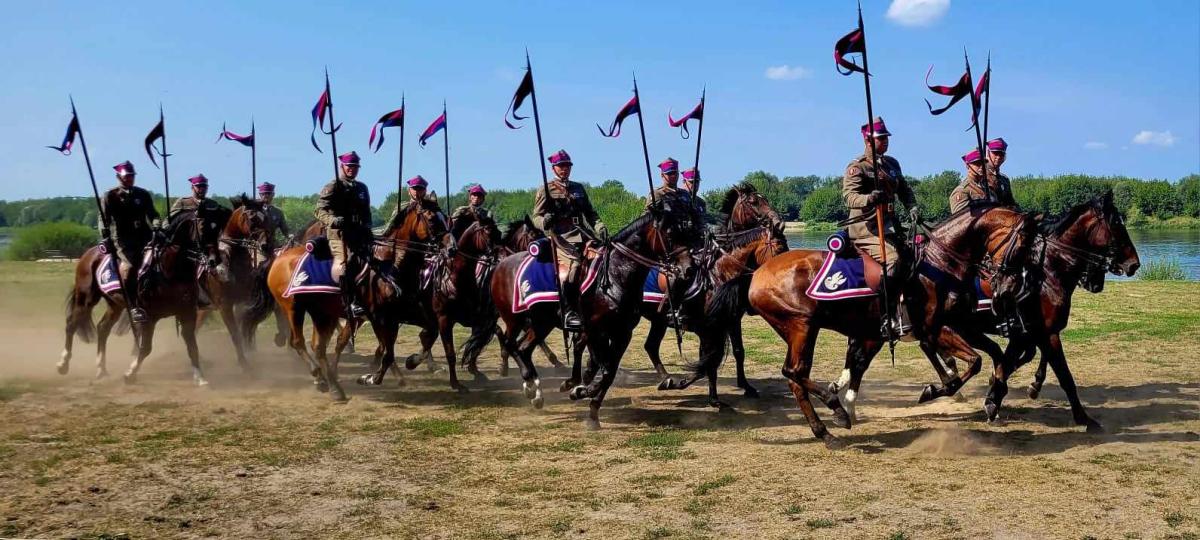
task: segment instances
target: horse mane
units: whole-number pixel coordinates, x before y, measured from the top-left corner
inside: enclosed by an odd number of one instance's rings
[[[302,245],[305,241],[305,233],[315,224],[319,222],[315,218],[308,221],[304,226],[297,229],[292,235],[288,242],[289,246]]]
[[[540,232],[532,221],[528,214],[527,214],[521,219],[508,222],[503,232],[502,241],[503,243],[508,244],[519,231],[523,227],[527,227],[536,234],[534,236],[540,236]]]
[[[450,232],[454,238],[461,238],[463,234],[473,225],[480,221],[476,219],[456,219],[454,222]]]
[[[249,211],[263,211],[263,203],[255,198],[250,197],[244,192],[240,194],[230,197],[230,202],[233,209],[244,207]]]
[[[1098,195],[1087,201],[1074,206],[1065,212],[1059,215],[1044,219],[1040,225],[1040,232],[1047,235],[1059,236],[1064,233],[1067,229],[1079,219],[1082,214],[1091,209],[1095,209],[1099,211],[1103,214],[1105,209],[1105,203],[1104,198],[1109,195]]]
[[[641,230],[650,222],[654,219],[654,215],[650,211],[646,211],[620,230],[612,239],[615,241],[623,242],[628,240],[633,236],[641,234]]]
[[[735,249],[747,246],[762,235],[764,227],[757,227],[751,229],[730,233],[724,237],[724,244],[727,249]]]
[[[726,193],[720,205],[720,212],[724,214],[730,214],[742,193],[758,193],[754,185],[746,181],[742,181],[729,189]]]

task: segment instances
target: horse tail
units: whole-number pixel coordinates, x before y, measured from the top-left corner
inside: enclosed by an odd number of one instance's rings
[[[72,288],[68,293],[66,298],[65,305],[68,332],[73,332],[82,340],[86,343],[92,343],[95,336],[95,326],[90,313],[86,305],[86,298],[81,298],[76,289]]]
[[[474,326],[470,335],[464,344],[460,356],[460,363],[466,364],[477,359],[481,352],[491,341],[495,333],[498,323],[496,319],[490,319],[485,322],[481,322]]]
[[[700,355],[697,361],[687,367],[698,375],[703,375],[718,368],[727,354],[728,328],[734,324],[738,324],[738,318],[748,304],[748,293],[751,275],[743,275],[719,285],[705,307],[704,322],[704,329],[698,333],[700,337]]]
[[[253,328],[267,318],[274,310],[276,306],[275,299],[268,285],[268,274],[272,264],[268,263],[255,268],[251,275],[251,283],[250,304],[245,313],[245,323],[247,328]]]

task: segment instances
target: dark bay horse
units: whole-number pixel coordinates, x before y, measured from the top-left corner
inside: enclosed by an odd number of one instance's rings
[[[783,220],[751,183],[743,182],[728,189],[720,207],[720,214],[726,219],[718,225],[718,232],[706,246],[698,260],[702,269],[709,270],[699,274],[705,286],[693,301],[681,306],[683,312],[694,314],[696,319],[702,319],[703,305],[711,296],[712,287],[738,276],[727,273],[729,268],[737,268],[737,261],[753,265],[745,274],[747,287],[749,274],[765,259],[766,253],[758,254],[758,247],[743,251],[737,256],[728,252],[729,240],[739,232],[754,229],[760,230],[760,237],[769,241],[776,240],[770,248],[778,253],[787,250],[786,239],[782,237]],[[673,389],[675,384],[662,364],[660,353],[662,341],[667,332],[669,315],[666,311],[675,300],[658,304],[643,302],[641,314],[650,324],[644,347],[660,379],[659,389]],[[757,397],[757,391],[746,380],[744,370],[744,351],[739,316],[737,325],[730,328],[729,338],[737,369],[737,387],[742,388],[747,397]],[[675,288],[660,273],[659,288],[664,291]],[[735,257],[720,263],[716,260],[731,255]],[[716,403],[715,387],[710,398]],[[737,243],[745,242],[749,237],[741,237]],[[717,272],[716,265],[727,270]],[[697,324],[695,328],[703,328],[703,324]]]
[[[758,392],[746,379],[744,371],[744,350],[742,344],[741,323],[747,307],[746,295],[753,272],[771,258],[789,250],[780,222],[779,226],[761,227],[719,235],[715,238],[709,253],[701,259],[712,259],[712,264],[699,264],[699,270],[711,284],[693,298],[683,302],[682,309],[688,313],[686,329],[702,337],[710,333],[728,336],[737,364],[737,387],[744,389],[746,397],[758,397]],[[659,390],[686,388],[701,378],[709,378],[709,403],[715,407],[720,406],[716,390],[719,361],[707,365],[705,371],[695,373],[687,379],[675,382],[659,362],[656,347],[650,357],[661,379]],[[721,302],[732,302],[737,306],[731,318],[720,320],[721,328],[713,328],[705,314],[706,307],[715,299],[717,290],[727,295],[736,295],[734,299],[722,298]],[[651,321],[650,335],[647,340],[647,351],[650,352],[651,338],[661,339],[666,330],[667,316],[651,304],[643,303],[643,316]]]
[[[134,383],[142,363],[151,352],[155,327],[160,318],[175,317],[193,369],[193,380],[199,387],[208,385],[199,363],[199,353],[196,341],[197,315],[197,271],[203,262],[207,246],[215,245],[220,228],[205,226],[218,221],[223,217],[203,211],[185,211],[174,214],[163,231],[158,231],[146,249],[146,257],[138,283],[142,304],[148,314],[148,323],[132,325],[137,348],[133,361],[124,376],[125,383]],[[68,297],[65,347],[57,370],[62,374],[68,373],[72,351],[72,338],[76,333],[86,340],[94,334],[97,341],[97,379],[106,376],[106,345],[111,330],[127,309],[121,289],[102,294],[95,279],[96,272],[105,255],[98,246],[84,253],[76,265],[74,285]],[[102,298],[108,307],[98,324],[93,324],[90,313]]]
[[[1089,416],[1080,401],[1074,379],[1067,364],[1060,335],[1069,321],[1072,295],[1078,285],[1090,292],[1097,293],[1103,291],[1106,271],[1118,275],[1134,275],[1140,266],[1140,260],[1119,211],[1113,204],[1112,191],[1108,192],[1074,207],[1060,216],[1043,222],[1041,232],[1033,244],[1030,268],[1032,280],[1040,284],[1019,304],[1025,331],[1014,333],[1004,351],[985,334],[995,332],[998,317],[991,311],[971,311],[972,316],[951,324],[972,346],[989,354],[995,363],[991,386],[985,400],[985,412],[989,421],[996,420],[1003,400],[1008,390],[1007,380],[1016,369],[1030,361],[1037,351],[1041,351],[1041,362],[1030,389],[1030,397],[1035,399],[1045,378],[1047,365],[1051,366],[1070,404],[1075,424],[1086,426],[1088,432],[1103,431],[1101,424]]]
[[[848,336],[847,362],[853,366],[849,388],[857,393],[863,374],[886,340],[880,334],[881,311],[877,297],[857,298],[830,302],[813,300],[805,292],[821,266],[827,252],[814,250],[795,250],[772,258],[753,274],[748,295],[751,308],[765,319],[789,346],[783,373],[814,435],[833,448],[842,446],[840,440],[830,434],[809,400],[809,393],[814,394],[833,411],[836,425],[849,428],[852,419],[838,399],[835,388],[825,388],[809,377],[817,335],[823,327]],[[949,355],[977,362],[981,359],[960,336],[944,324],[951,313],[946,310],[947,298],[963,291],[980,267],[989,269],[997,285],[997,299],[1016,294],[1018,278],[1038,223],[1034,218],[1009,209],[993,208],[954,214],[932,232],[923,246],[922,262],[903,290],[916,337],[925,345]],[[702,372],[723,356],[725,337],[715,332],[703,337],[697,372]],[[722,328],[735,312],[730,302],[712,302],[706,314],[714,328]],[[964,382],[958,378],[946,386],[954,390]],[[949,396],[948,388],[936,387],[934,393]],[[944,277],[931,280],[931,272]]]
[[[202,286],[206,287],[213,305],[219,312],[233,343],[239,364],[245,369],[250,369],[244,351],[247,337],[252,334],[253,328],[242,314],[253,299],[252,294],[253,284],[256,274],[266,271],[263,267],[269,260],[270,254],[266,253],[267,241],[266,216],[261,203],[243,194],[230,199],[234,208],[220,234],[218,248],[221,254],[221,264],[215,269],[207,269],[201,274]]]

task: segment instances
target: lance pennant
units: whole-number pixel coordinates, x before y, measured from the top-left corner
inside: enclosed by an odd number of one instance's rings
[[[218,142],[223,139],[238,142],[244,146],[251,147],[255,146],[255,137],[253,133],[249,135],[239,135],[227,130],[225,125],[223,124],[221,133],[220,133],[216,142]]]
[[[446,126],[446,116],[445,112],[428,126],[420,136],[419,141],[420,146],[424,147],[429,139],[430,138],[439,131],[443,130]]]
[[[505,123],[508,128],[513,129],[519,129],[523,126],[514,125],[513,121],[521,121],[527,119],[529,116],[519,116],[517,112],[534,90],[532,72],[527,70],[513,97],[505,114]]]
[[[862,27],[861,15],[860,17],[859,27],[844,36],[836,42],[834,54],[837,70],[843,75],[850,75],[856,72],[867,74],[865,70],[852,61],[845,58],[848,54],[861,53],[865,53],[865,33]]]
[[[701,120],[703,116],[704,101],[702,100],[692,111],[677,120],[672,117],[670,111],[668,111],[668,119],[670,127],[676,127],[681,129],[681,135],[683,139],[688,139],[690,135],[687,123],[690,120]]]
[[[942,108],[934,109],[927,99],[926,103],[932,115],[939,115],[945,112],[954,106],[959,101],[968,96],[972,96],[972,82],[968,74],[964,73],[956,83],[950,86],[936,85],[930,85],[928,81],[933,68],[931,65],[926,76],[926,86],[933,92],[937,94],[951,97],[951,101]]]
[[[144,141],[144,147],[147,154],[156,168],[159,168],[155,156],[156,152],[161,158],[167,156],[160,152],[154,146],[155,142],[162,139],[165,135],[164,120],[160,118],[160,120],[153,129],[149,132]]]
[[[640,114],[640,105],[638,100],[638,96],[635,95],[620,109],[610,126],[607,132],[598,124],[596,125],[602,136],[612,138],[619,137],[622,123],[627,118],[635,114]]]
[[[65,155],[71,155],[71,149],[80,130],[78,117],[73,113],[72,118],[67,128],[67,130],[62,142],[59,146],[47,146],[47,148],[56,150]]]
[[[384,138],[383,129],[390,127],[402,127],[404,122],[404,107],[387,113],[381,116],[373,126],[370,133],[368,147],[373,148],[373,152],[377,152],[382,146],[384,142]],[[378,133],[378,145],[374,142]]]

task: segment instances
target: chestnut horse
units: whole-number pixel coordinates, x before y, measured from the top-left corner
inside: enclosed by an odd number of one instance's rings
[[[950,324],[973,346],[989,354],[993,358],[994,372],[984,408],[989,421],[995,421],[1008,388],[1007,381],[1013,371],[1031,360],[1038,349],[1042,352],[1040,365],[1030,388],[1030,397],[1035,399],[1045,378],[1047,365],[1052,367],[1070,404],[1075,424],[1086,426],[1088,432],[1102,432],[1103,426],[1088,415],[1079,399],[1074,379],[1067,365],[1060,334],[1069,322],[1072,294],[1079,285],[1094,294],[1103,290],[1106,271],[1118,275],[1134,275],[1140,266],[1140,259],[1119,212],[1113,203],[1112,192],[1108,192],[1074,207],[1062,216],[1043,222],[1041,233],[1033,243],[1030,272],[1040,285],[1019,303],[1025,331],[1014,333],[1004,351],[984,334],[995,332],[998,317],[991,311],[972,311],[973,315],[961,323]]]
[[[750,307],[767,321],[789,346],[783,373],[814,435],[832,448],[841,447],[841,441],[828,432],[808,398],[811,392],[835,413],[835,425],[850,428],[851,416],[836,396],[837,387],[822,387],[809,376],[818,332],[824,327],[848,336],[847,362],[853,367],[848,388],[857,393],[863,374],[886,340],[880,333],[881,310],[877,296],[828,302],[814,300],[805,293],[828,253],[815,250],[796,250],[772,258],[753,274],[748,292]],[[993,208],[955,213],[929,234],[913,276],[902,287],[915,336],[925,345],[951,355],[977,362],[981,360],[971,347],[946,324],[948,296],[966,293],[977,270],[988,269],[997,284],[997,299],[1015,294],[1016,282],[1036,229],[1036,219],[1010,209]],[[724,355],[725,335],[715,332],[701,338],[701,355],[696,371],[701,374]],[[712,302],[705,314],[713,328],[723,328],[736,312],[734,302]],[[949,395],[964,382],[957,378],[944,387],[927,387],[928,394]],[[735,298],[719,291],[718,298]]]
[[[234,209],[221,231],[218,248],[221,254],[221,263],[215,270],[209,269],[201,274],[202,285],[207,289],[214,308],[218,309],[235,349],[238,363],[245,369],[250,369],[244,350],[248,338],[252,333],[253,328],[242,315],[244,309],[252,300],[253,279],[265,270],[264,265],[268,262],[266,218],[262,203],[243,194],[230,199]]]
[[[200,387],[208,384],[200,367],[198,347],[196,341],[197,315],[197,270],[203,262],[207,247],[215,245],[220,228],[205,225],[219,222],[225,216],[202,210],[178,212],[171,217],[164,231],[155,231],[154,237],[146,249],[147,254],[138,283],[141,302],[148,315],[147,323],[132,325],[136,347],[134,359],[124,376],[125,383],[134,383],[142,363],[151,352],[155,327],[160,318],[175,317],[192,366],[194,382]],[[68,374],[72,352],[72,337],[77,334],[86,341],[94,334],[97,341],[97,378],[106,377],[106,345],[111,330],[127,309],[123,292],[119,289],[109,293],[102,293],[95,279],[96,272],[105,255],[98,245],[86,251],[76,264],[74,284],[68,296],[65,346],[57,369],[60,374]],[[92,323],[91,312],[102,298],[108,308],[97,325]]]

